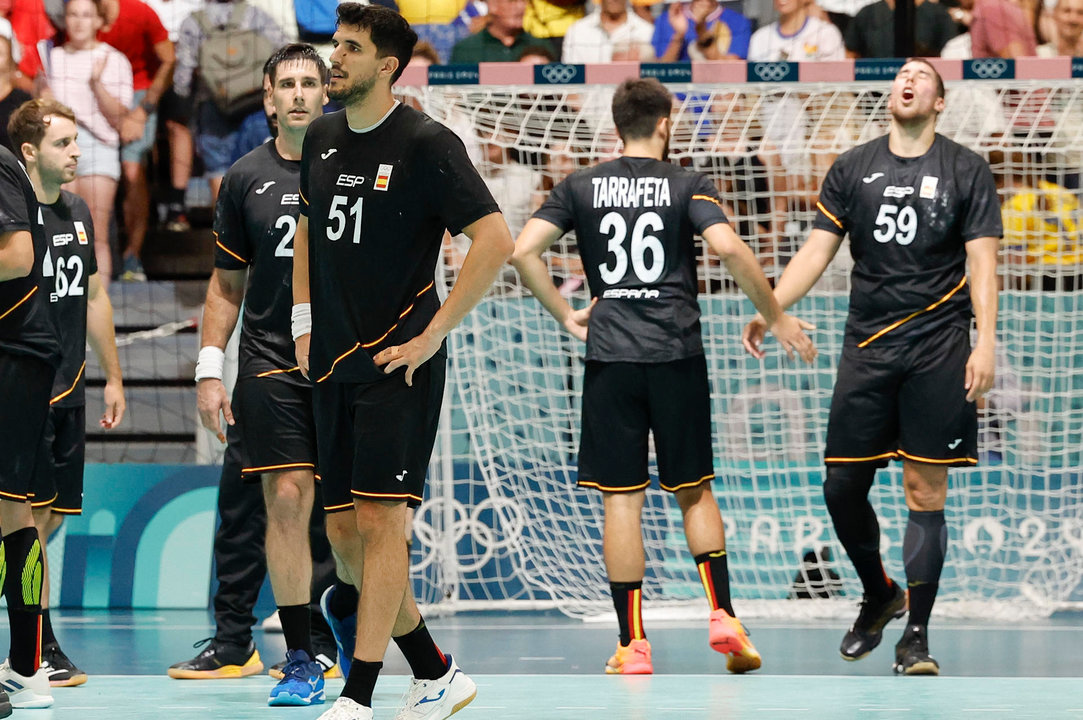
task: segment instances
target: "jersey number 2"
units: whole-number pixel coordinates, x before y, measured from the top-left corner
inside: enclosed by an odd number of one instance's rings
[[[275,249],[275,257],[288,257],[292,258],[294,254],[292,243],[297,229],[297,220],[293,216],[287,215],[282,215],[277,220],[275,224],[275,229],[284,228],[285,232],[282,239]]]
[[[643,283],[654,283],[661,275],[664,269],[665,259],[664,247],[658,237],[647,232],[657,233],[663,231],[664,225],[661,217],[656,212],[647,212],[637,218],[632,231],[630,243],[631,265],[636,277]],[[618,212],[609,212],[602,219],[599,227],[601,235],[609,235],[607,246],[607,262],[599,265],[601,280],[608,285],[613,285],[624,279],[628,266],[629,256],[623,245],[627,235],[627,222]],[[646,255],[649,250],[651,257],[651,265],[646,265]],[[614,256],[613,267],[609,265],[609,254]]]
[[[894,205],[881,204],[876,220],[876,228],[873,233],[874,239],[880,243],[887,243],[893,240],[903,246],[909,245],[915,238],[917,227],[917,218],[915,209],[910,206],[899,207]]]

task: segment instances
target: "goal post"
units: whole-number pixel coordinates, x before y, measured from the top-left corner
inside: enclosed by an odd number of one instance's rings
[[[1083,601],[1083,361],[1083,239],[1080,235],[1080,177],[1083,154],[1083,60],[936,61],[949,87],[938,131],[986,156],[998,181],[1006,230],[999,271],[1001,283],[996,386],[980,408],[980,465],[951,471],[947,512],[950,542],[936,613],[1044,615]],[[552,187],[570,172],[616,156],[620,148],[608,110],[614,86],[624,75],[667,73],[677,96],[670,159],[709,176],[722,193],[732,224],[756,252],[769,275],[778,275],[810,229],[820,180],[837,154],[887,131],[886,92],[899,61],[861,64],[722,63],[699,66],[496,66],[407,69],[398,92],[460,135],[516,234]],[[584,346],[560,329],[509,268],[491,292],[449,338],[448,409],[430,475],[429,496],[418,510],[412,563],[419,599],[433,610],[555,607],[575,617],[611,612],[601,548],[602,518],[600,494],[575,488]],[[733,594],[740,613],[786,617],[850,613],[861,587],[835,536],[822,499],[823,442],[847,307],[850,261],[845,246],[819,284],[792,312],[813,323],[820,356],[811,368],[789,360],[768,340],[768,358],[761,362],[744,354],[739,332],[754,311],[716,259],[701,253],[699,260],[703,333],[711,382],[716,495],[725,518]],[[647,554],[646,609],[676,612],[706,607],[696,568],[685,546],[679,509],[671,498],[652,488],[642,518]],[[882,547],[889,574],[904,578],[900,548],[907,518],[898,465],[879,473],[871,497],[881,519]],[[545,258],[563,293],[579,307],[589,302],[574,238],[569,234]],[[462,237],[447,245],[441,277],[452,285],[468,246]]]

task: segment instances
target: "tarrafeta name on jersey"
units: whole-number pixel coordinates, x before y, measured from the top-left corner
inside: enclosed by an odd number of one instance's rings
[[[602,297],[605,299],[655,299],[660,297],[660,292],[655,289],[633,288],[612,288],[604,291]]]
[[[610,207],[627,208],[665,207],[672,205],[668,178],[646,177],[632,178],[611,176],[593,178],[593,208],[606,208]]]

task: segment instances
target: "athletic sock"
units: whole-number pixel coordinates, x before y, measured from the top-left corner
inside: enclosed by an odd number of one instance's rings
[[[911,510],[904,538],[903,549],[909,596],[909,625],[927,625],[931,614],[946,553],[947,541],[947,530],[943,511],[924,512]]]
[[[3,581],[3,591],[7,601],[11,640],[9,657],[11,668],[22,676],[31,676],[39,669],[41,649],[41,597],[43,577],[42,549],[35,526],[10,533],[3,538],[8,569]]]
[[[880,529],[876,515],[868,499],[868,494],[874,480],[876,468],[870,465],[859,464],[850,466],[838,465],[828,466],[823,492],[838,538],[846,551],[862,583],[866,595],[880,602],[890,599],[893,593],[892,585],[883,567],[880,552]]]
[[[51,623],[50,610],[47,608],[42,608],[41,636],[41,641],[42,647],[47,647],[51,645],[58,645]]]
[[[433,640],[422,618],[414,629],[407,634],[392,638],[407,660],[415,679],[434,680],[440,678],[447,672],[448,664],[446,657],[440,650]]]
[[[731,616],[735,616],[731,601],[729,584],[727,554],[723,548],[722,550],[702,554],[694,557],[697,566],[700,578],[713,611],[721,608]]]
[[[303,605],[279,606],[278,610],[287,650],[304,650],[310,658],[314,656],[311,639],[311,612],[308,604]]]
[[[340,696],[348,698],[366,707],[372,707],[372,696],[383,662],[365,662],[354,657],[350,671]]]
[[[632,640],[641,640],[646,638],[642,620],[641,603],[642,581],[636,582],[610,582],[611,592],[618,620],[621,646],[627,647]]]
[[[359,592],[353,585],[337,578],[330,598],[329,609],[334,617],[341,620],[357,613],[359,598]]]

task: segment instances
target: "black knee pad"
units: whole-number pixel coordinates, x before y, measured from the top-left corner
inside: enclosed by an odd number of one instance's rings
[[[833,512],[835,508],[842,508],[855,503],[865,503],[875,477],[876,467],[866,463],[856,464],[835,464],[827,466],[826,476],[823,487],[823,493],[828,509]]]

